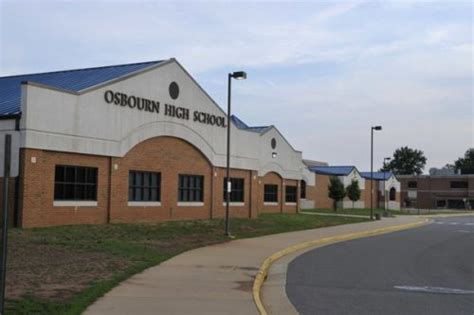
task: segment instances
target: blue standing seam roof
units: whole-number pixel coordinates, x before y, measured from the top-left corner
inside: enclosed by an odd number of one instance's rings
[[[236,126],[236,127],[242,130],[246,130],[255,132],[260,133],[264,132],[265,131],[270,128],[272,127],[270,126],[249,126],[236,116],[234,115],[231,116],[231,120]]]
[[[107,81],[115,79],[144,69],[163,62],[163,60],[156,61],[119,65],[100,67],[60,71],[44,73],[19,75],[12,76],[0,77],[0,116],[14,116],[21,113],[21,83],[25,81],[38,83],[53,87],[76,92],[89,88]]]
[[[373,179],[378,180],[386,180],[390,178],[393,174],[390,172],[373,172]],[[366,179],[370,179],[371,177],[371,172],[360,172],[361,176]]]
[[[319,174],[337,176],[346,176],[350,174],[355,167],[356,166],[312,166],[314,167],[309,167],[309,171]]]

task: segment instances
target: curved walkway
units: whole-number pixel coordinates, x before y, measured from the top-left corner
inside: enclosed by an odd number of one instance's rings
[[[412,215],[393,218],[388,218],[378,221],[344,225],[339,226],[271,235],[255,238],[238,240],[226,243],[200,248],[186,252],[130,278],[112,290],[87,309],[85,313],[89,315],[96,314],[104,315],[111,314],[199,314],[207,315],[218,314],[258,314],[252,295],[253,282],[262,262],[271,254],[293,245],[321,238],[417,222],[421,219]]]

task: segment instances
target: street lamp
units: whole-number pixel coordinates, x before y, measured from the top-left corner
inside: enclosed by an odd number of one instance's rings
[[[388,216],[387,207],[387,199],[386,182],[386,161],[390,161],[391,159],[391,157],[385,157],[383,161],[383,170],[384,168],[383,175],[383,179],[384,199],[384,212],[385,216]]]
[[[227,154],[226,175],[226,179],[227,183],[226,188],[226,203],[225,226],[225,232],[226,236],[231,237],[230,230],[229,208],[230,204],[231,183],[230,178],[230,139],[231,117],[231,80],[234,79],[238,80],[242,80],[247,78],[246,72],[242,71],[236,71],[238,72],[228,73],[228,97],[227,120]]]
[[[373,220],[373,138],[374,130],[378,131],[382,130],[382,126],[372,126],[371,129],[371,173],[370,180],[371,178],[370,189],[371,187],[370,196],[370,204],[371,208],[370,215],[370,219]]]

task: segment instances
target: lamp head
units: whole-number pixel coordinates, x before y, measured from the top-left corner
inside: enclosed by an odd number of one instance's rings
[[[276,158],[277,157],[277,153],[276,152],[272,152],[272,158]]]
[[[247,76],[246,72],[242,71],[236,71],[238,72],[233,72],[231,75],[231,77],[237,80],[243,80],[247,78]]]
[[[381,130],[382,130],[382,126],[375,126],[373,127],[371,128],[378,131]]]

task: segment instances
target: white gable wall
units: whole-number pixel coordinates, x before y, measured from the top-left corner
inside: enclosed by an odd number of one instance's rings
[[[19,172],[19,155],[20,139],[20,135],[19,131],[16,131],[15,126],[16,124],[15,119],[9,119],[7,120],[0,120],[0,177],[4,176],[5,142],[5,135],[9,134],[12,136],[11,145],[11,157],[10,176],[17,177]]]
[[[160,136],[171,136],[184,139],[200,149],[213,165],[224,167],[226,160],[226,128],[209,125],[193,121],[193,112],[198,111],[220,116],[227,116],[222,111],[181,67],[176,61],[172,60],[153,69],[89,91],[78,94],[69,93],[31,84],[23,86],[23,116],[21,120],[21,147],[119,157],[124,156],[132,147],[149,138]],[[301,179],[301,153],[292,148],[274,127],[263,134],[238,129],[231,125],[231,166],[236,168],[257,170],[260,176],[272,170],[287,178]],[[105,102],[104,94],[108,90],[160,102],[160,113],[154,113]],[[165,103],[189,109],[189,121],[165,115]],[[169,84],[174,81],[180,86],[179,98],[172,100],[168,92]],[[277,157],[273,158],[270,142],[273,137],[277,142]]]
[[[399,193],[401,188],[400,183],[396,177],[392,175],[392,176],[385,181],[385,189],[388,193],[389,192],[391,188],[395,188],[396,192]],[[401,209],[400,208],[400,202],[398,201],[392,201],[388,200],[388,209],[397,210]],[[383,181],[379,181],[379,189],[381,192],[384,197],[385,195],[384,187],[384,183]],[[388,194],[387,199],[390,198]]]
[[[363,208],[365,207],[365,203],[362,199],[362,192],[365,188],[365,179],[360,175],[358,171],[354,168],[347,176],[340,176],[340,178],[346,188],[351,184],[352,180],[357,180],[358,182],[359,189],[361,190],[361,198],[353,204],[353,202],[347,197],[343,200],[342,204],[343,208]]]

